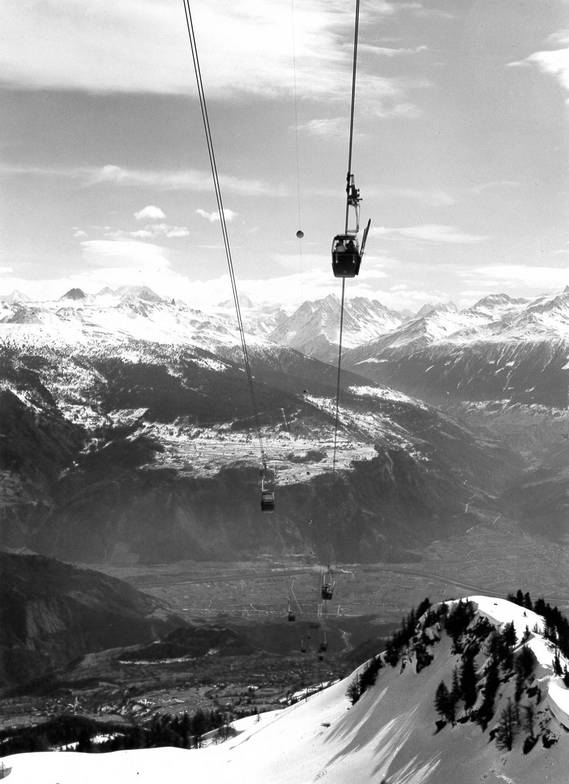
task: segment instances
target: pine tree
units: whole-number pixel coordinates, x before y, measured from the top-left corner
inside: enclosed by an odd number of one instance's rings
[[[353,705],[360,699],[361,693],[360,676],[356,676],[350,683],[347,690],[346,695],[350,700],[351,704]]]
[[[510,751],[512,747],[519,728],[519,713],[517,707],[509,699],[507,704],[501,713],[499,723],[496,729],[496,742],[499,748]]]
[[[530,704],[524,707],[525,716],[524,717],[524,725],[529,734],[532,739],[534,736],[534,729],[535,711],[534,706]]]
[[[438,713],[447,721],[453,723],[455,719],[455,703],[444,681],[441,681],[436,691],[435,700],[435,706]]]
[[[504,643],[510,646],[515,646],[517,641],[517,637],[513,621],[512,622],[506,623],[502,631],[502,636]]]
[[[515,660],[515,667],[516,671],[521,677],[524,680],[528,679],[533,673],[537,664],[537,660],[535,655],[531,649],[524,645],[517,654]]]
[[[482,704],[478,712],[478,720],[484,730],[494,714],[494,704],[496,695],[500,684],[499,669],[499,665],[497,659],[493,657],[490,658],[486,673],[484,689],[484,696]]]
[[[452,679],[451,689],[450,693],[453,700],[455,704],[461,697],[461,692],[459,675],[457,666],[455,666],[453,670]]]
[[[463,658],[463,663],[460,678],[460,693],[467,709],[475,703],[477,696],[477,691],[476,674],[474,664],[474,656],[468,651]]]
[[[522,645],[529,641],[531,634],[528,626],[526,625],[521,641]]]

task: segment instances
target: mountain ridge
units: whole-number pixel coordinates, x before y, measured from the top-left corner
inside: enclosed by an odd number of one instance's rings
[[[350,676],[309,697],[299,692],[296,703],[283,710],[237,721],[227,742],[191,751],[164,748],[88,757],[84,755],[22,754],[5,759],[13,771],[32,780],[40,768],[62,784],[80,779],[86,766],[107,778],[144,784],[162,777],[167,766],[169,784],[208,777],[221,784],[239,779],[277,784],[293,784],[325,778],[332,784],[384,782],[391,784],[436,784],[458,780],[464,784],[507,781],[530,784],[545,780],[551,784],[565,784],[569,753],[562,737],[569,722],[569,692],[558,672],[568,663],[552,642],[543,617],[527,607],[490,596],[471,596],[427,608],[420,618],[410,613],[384,653],[359,666]],[[443,703],[441,684],[457,679],[454,715]],[[353,685],[366,679],[366,690],[355,697]],[[437,719],[444,707],[449,720]]]

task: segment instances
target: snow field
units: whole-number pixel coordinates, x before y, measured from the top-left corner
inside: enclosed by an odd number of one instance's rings
[[[15,755],[4,760],[6,767],[11,767],[10,784],[41,782],[45,784],[97,784],[104,782],[127,784],[179,784],[197,780],[217,784],[321,784],[379,784],[384,778],[394,784],[566,784],[569,765],[569,750],[562,738],[549,750],[539,745],[525,756],[519,743],[507,754],[502,754],[474,722],[460,723],[436,732],[433,699],[440,680],[450,683],[457,656],[451,653],[451,641],[445,636],[436,648],[433,662],[417,674],[412,660],[382,669],[375,685],[367,690],[355,705],[351,706],[345,692],[358,670],[330,687],[286,709],[235,722],[238,735],[221,744],[210,744],[200,750],[156,749],[117,752],[101,755],[46,753]],[[501,599],[483,596],[469,596],[483,614],[498,625],[513,621],[519,639],[527,627],[543,629],[543,620],[533,612]],[[563,720],[566,715],[563,706],[567,692],[551,674],[552,650],[538,632],[529,640],[545,671],[537,674],[543,684],[550,683],[548,700],[554,714]]]

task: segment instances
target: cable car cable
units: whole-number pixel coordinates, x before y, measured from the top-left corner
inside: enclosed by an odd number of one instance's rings
[[[298,99],[297,90],[296,46],[295,23],[295,0],[291,0],[292,43],[293,90],[294,115],[295,137],[296,178],[298,230],[295,235],[299,241],[298,245],[300,258],[302,263],[302,244],[300,241],[304,235],[302,228],[301,192],[300,179],[300,164],[299,141]]]
[[[198,92],[200,107],[205,134],[216,199],[219,215],[223,241],[231,285],[244,363],[249,389],[257,435],[259,442],[263,472],[267,468],[267,463],[263,440],[260,426],[252,373],[246,341],[237,286],[229,237],[224,211],[223,202],[209,119],[195,33],[189,0],[183,0],[184,10]]]
[[[349,190],[352,162],[353,138],[355,107],[356,87],[357,65],[358,37],[359,33],[359,12],[360,0],[356,0],[355,14],[354,42],[352,76],[351,106],[350,115],[350,123],[348,153],[347,188]],[[349,201],[347,201],[345,219],[345,233],[348,234],[348,219]]]
[[[351,174],[353,143],[356,89],[357,61],[359,26],[359,14],[360,0],[356,0],[355,9],[354,43],[353,54],[351,100],[348,154],[347,190],[349,196]],[[340,321],[338,355],[334,433],[332,471],[335,472],[337,459],[337,443],[339,424],[339,414],[340,392],[342,345],[343,337],[344,306],[345,299],[345,276],[342,281],[340,312]],[[346,203],[345,224],[345,234],[348,234],[349,212],[350,203],[348,198]]]
[[[341,295],[340,316],[339,341],[338,355],[336,393],[335,416],[334,432],[333,453],[332,469],[334,473],[336,469],[337,453],[337,444],[339,424],[340,385],[341,381],[341,369],[342,347],[343,332],[344,310],[345,288],[345,277],[342,281]]]

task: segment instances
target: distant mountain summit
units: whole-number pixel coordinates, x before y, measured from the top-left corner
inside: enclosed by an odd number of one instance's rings
[[[86,294],[82,289],[78,288],[72,288],[60,297],[60,300],[74,300],[76,301],[86,299]]]
[[[428,303],[422,306],[417,312],[414,319],[423,318],[427,317],[434,313],[457,312],[458,308],[453,302],[449,301],[445,303]]]
[[[117,289],[117,293],[121,295],[122,298],[127,299],[135,298],[146,302],[155,303],[160,303],[165,301],[149,287],[142,285],[143,286],[130,285],[128,286],[122,286]]]
[[[326,361],[332,361],[336,357],[340,323],[340,300],[334,293],[322,299],[304,302],[291,316],[282,320],[269,336],[274,342],[291,347],[307,355]],[[400,314],[385,307],[381,302],[361,297],[346,300],[344,309],[343,344],[348,348],[366,343],[397,328],[404,320]]]
[[[8,304],[24,303],[29,301],[30,299],[27,295],[18,290],[13,290],[9,295],[4,297],[0,297],[0,300]]]

